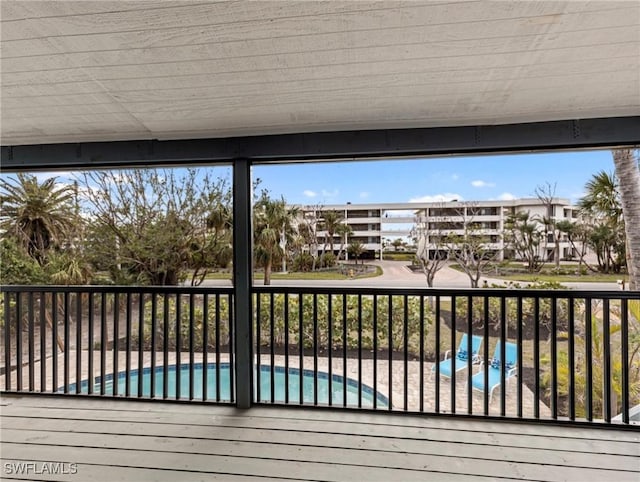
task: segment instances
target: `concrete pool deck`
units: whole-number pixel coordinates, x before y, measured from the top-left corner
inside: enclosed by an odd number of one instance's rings
[[[369,358],[361,361],[363,384],[375,389],[381,394],[389,398],[389,388],[391,384],[392,410],[405,410],[405,398],[404,387],[405,369],[404,360],[391,360],[392,378],[389,384],[389,359],[377,359],[376,382],[374,385],[374,360]],[[78,379],[76,367],[77,352],[70,350],[66,358],[62,352],[57,353],[57,380],[55,385],[53,379],[53,357],[48,357],[45,361],[45,392],[51,392],[54,385],[58,387],[64,386],[65,358],[68,359],[68,384],[72,384],[89,378],[88,365],[89,354],[85,349],[81,353],[81,371]],[[407,361],[407,379],[406,410],[414,412],[420,411],[420,361]],[[424,412],[434,412],[436,408],[435,377],[431,377],[432,362],[424,362],[422,388],[423,394],[422,403]],[[456,396],[455,413],[467,413],[468,407],[466,369],[457,373],[455,390]],[[518,408],[517,387],[518,381],[514,376],[507,384],[505,401],[506,415],[516,417]],[[451,382],[449,378],[440,377],[440,413],[451,413]],[[534,395],[524,383],[522,389],[522,417],[527,418],[534,418]],[[131,370],[153,366],[151,352],[145,351],[142,355],[142,364],[139,368],[139,352],[131,352]],[[354,358],[347,358],[346,376],[357,382],[359,373],[358,360]],[[482,392],[473,391],[472,396],[472,413],[483,414],[484,398]],[[41,361],[36,361],[33,366],[33,388],[35,392],[41,392]],[[331,374],[343,376],[343,358],[334,356],[331,363]],[[114,351],[106,351],[104,366],[105,375],[114,372]],[[500,393],[498,388],[489,407],[489,415],[500,415]],[[93,377],[101,376],[101,351],[93,351]],[[317,371],[330,373],[328,357],[317,357]],[[30,388],[30,371],[28,365],[22,368],[22,390]],[[124,372],[126,365],[126,354],[118,351],[117,372]],[[302,366],[303,370],[314,370],[314,357],[304,355]],[[289,355],[288,367],[300,369],[300,358],[296,355]],[[550,417],[550,409],[540,401],[540,418]],[[260,365],[271,366],[271,354],[261,354]],[[10,373],[12,390],[17,389],[17,372],[14,368]],[[281,355],[274,355],[274,365],[285,367],[285,357]],[[161,367],[164,363],[163,352],[156,352],[155,367]],[[177,356],[175,352],[169,352],[168,357],[168,365],[176,365]],[[229,363],[229,357],[227,353],[219,353],[220,363]],[[189,354],[184,352],[180,356],[180,364],[189,363]],[[216,363],[216,353],[208,353],[207,363]],[[194,353],[194,363],[201,363],[203,359],[202,353]],[[5,387],[5,375],[0,378],[0,386]],[[137,387],[132,387],[132,394],[136,393]],[[474,366],[474,374],[478,367]],[[341,399],[335,403],[341,403]]]

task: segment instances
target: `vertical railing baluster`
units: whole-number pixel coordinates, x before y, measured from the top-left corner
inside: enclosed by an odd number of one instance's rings
[[[317,406],[318,404],[318,322],[317,295],[315,292],[313,295],[313,304],[312,308],[313,316],[313,384],[314,390],[313,389],[314,396],[313,394],[314,405]]]
[[[87,390],[88,394],[93,394],[94,390],[94,359],[93,355],[94,335],[94,321],[95,301],[94,292],[89,292],[88,309],[88,334],[87,332],[88,339],[87,343],[88,353],[88,357],[87,364],[88,368],[87,385],[88,383]]]
[[[120,294],[116,291],[114,294],[114,314],[113,321],[114,325],[113,330],[114,337],[113,348],[113,377],[112,381],[113,389],[113,395],[116,396],[120,393],[118,392],[119,378],[118,374],[119,366],[119,336]],[[78,293],[78,297],[80,297],[80,293]]]
[[[342,306],[342,334],[343,356],[342,362],[343,364],[343,407],[347,407],[347,339],[347,295],[343,293],[342,298],[343,301]]]
[[[506,301],[506,296],[501,296],[500,301],[500,310],[501,326],[500,343],[501,341],[500,357],[501,361],[500,366],[500,412],[502,417],[506,415],[506,352],[507,332]]]
[[[441,353],[440,346],[441,342],[440,337],[440,322],[441,308],[440,303],[441,299],[440,295],[436,295],[435,300],[435,372],[435,406],[434,408],[436,413],[440,413],[440,363]]]
[[[235,352],[236,348],[234,342],[235,338],[234,331],[234,325],[233,320],[235,319],[233,302],[235,300],[230,293],[228,296],[229,316],[228,320],[229,328],[229,357],[230,375],[229,379],[230,397],[230,402],[233,403],[236,401],[235,390],[235,372],[234,368],[235,364]],[[251,371],[254,367],[250,367]]]
[[[64,343],[63,366],[64,370],[63,377],[63,391],[65,394],[69,392],[68,388],[69,386],[69,350],[70,346],[69,337],[69,333],[70,315],[69,317],[70,305],[69,292],[64,292],[64,319],[63,317],[64,326],[63,330],[64,336]],[[30,304],[32,301],[32,293],[30,293]],[[32,312],[32,306],[30,306],[30,315]],[[30,365],[31,367],[31,360]]]
[[[539,295],[534,295],[534,311],[533,315],[534,323],[534,358],[533,362],[534,368],[534,418],[540,418],[540,310]]]
[[[220,368],[221,360],[220,354],[221,348],[221,341],[220,337],[221,323],[221,306],[220,308],[221,298],[218,292],[215,297],[215,347],[216,355],[215,353],[216,367],[215,371],[216,377],[216,401],[220,403],[221,397],[221,366]],[[233,368],[230,364],[230,379],[233,373]],[[231,341],[229,341],[229,351],[231,351]],[[229,301],[229,310],[230,308],[230,299]]]
[[[101,295],[101,304],[100,327],[100,395],[104,396],[106,392],[105,375],[106,377],[106,355],[107,333],[106,320],[107,304],[106,293],[102,292]]]
[[[11,380],[12,363],[11,356],[11,328],[12,324],[11,315],[11,307],[10,303],[11,297],[9,292],[4,292],[4,345],[5,357],[5,391],[12,391]],[[46,341],[44,334],[45,333],[43,312],[43,303],[41,303],[41,326],[40,330],[41,348],[41,353],[40,358],[41,362],[41,391],[45,391],[44,382],[45,384],[46,377],[42,375],[42,371],[44,366],[44,361],[46,357],[46,351],[44,348]]]
[[[125,344],[126,348],[125,357],[125,393],[126,397],[131,397],[131,342],[132,320],[132,299],[131,292],[127,290],[126,297],[125,326],[126,333],[125,336]],[[89,292],[89,325],[92,326],[92,304],[93,294]]]
[[[424,324],[425,320],[424,313],[425,306],[424,301],[424,295],[420,295],[419,300],[419,354],[419,411],[424,413],[424,386],[425,382],[424,375],[424,351],[425,335]]]
[[[610,300],[605,298],[603,302],[603,358],[604,356],[603,365],[604,370],[603,377],[603,414],[605,422],[610,423],[611,421],[613,408],[611,402],[611,375],[612,371],[611,362],[610,325]]]
[[[163,295],[163,399],[167,399],[169,396],[169,345],[170,341],[169,318],[169,295],[166,291]]]
[[[404,407],[404,411],[408,411],[408,325],[409,321],[408,314],[408,295],[404,294],[403,297],[403,332],[404,370],[403,385]]]
[[[304,298],[301,292],[298,295],[299,307],[298,311],[299,345],[299,403],[300,405],[304,404],[304,386],[303,382],[304,362],[304,348],[303,325],[303,306]]]
[[[517,338],[517,371],[516,375],[517,379],[517,418],[523,418],[523,382],[522,384],[523,373],[523,300],[522,296],[517,296],[517,327],[516,325],[517,332],[516,334]]]
[[[629,390],[630,392],[629,378],[629,308],[627,299],[621,299],[621,363],[622,415],[622,420],[624,424],[630,424],[630,416],[629,411],[630,407],[629,402]]]
[[[483,308],[483,385],[484,389],[483,394],[483,407],[485,416],[489,416],[489,386],[488,388],[489,380],[489,357],[490,349],[489,344],[490,340],[489,336],[490,310],[489,296],[488,295],[484,297]]]
[[[176,296],[176,337],[175,357],[176,361],[175,366],[175,399],[181,399],[181,352],[182,338],[181,334],[182,326],[182,299],[179,292]]]
[[[392,295],[388,295],[388,376],[389,398],[389,411],[393,410],[393,341],[393,299]]]
[[[151,362],[150,385],[150,398],[156,398],[156,342],[157,320],[157,293],[153,292],[151,298]]]
[[[145,293],[139,293],[138,307],[139,311],[138,315],[138,358],[137,371],[138,375],[137,392],[137,397],[140,398],[143,396],[144,379],[144,329]],[[153,374],[149,375],[153,377]]]
[[[57,344],[58,334],[57,328],[58,322],[58,305],[57,301],[58,299],[57,292],[53,292],[52,295],[52,357],[52,389],[54,393],[58,391],[58,342]],[[21,364],[18,372],[21,376]],[[17,306],[21,306],[19,302]],[[19,321],[22,317],[18,317]]]
[[[202,401],[206,401],[208,398],[208,353],[209,325],[209,293],[203,293],[203,311],[202,334]],[[216,352],[219,350],[216,344]],[[216,297],[220,296],[216,293]],[[216,298],[216,306],[218,301]]]
[[[472,363],[474,354],[473,353],[473,297],[469,295],[467,298],[467,304],[468,308],[467,313],[467,345],[465,349],[467,352],[467,414],[473,414],[472,380],[473,372]],[[453,358],[453,363],[452,370],[455,370],[455,358]]]
[[[362,295],[358,293],[357,302],[357,309],[358,343],[358,408],[362,408]]]
[[[330,292],[328,295],[327,312],[328,334],[327,351],[328,349],[328,405],[331,406],[333,405],[333,374],[332,361],[333,333],[332,299],[332,295]]]
[[[194,345],[195,341],[195,326],[194,328],[195,320],[195,307],[194,305],[195,301],[193,293],[189,293],[189,364],[189,400],[194,400],[194,383],[195,375],[194,371],[195,357],[195,349]]]
[[[16,292],[16,371],[16,388],[18,392],[22,391],[23,383],[23,338],[22,334],[23,328],[23,311],[22,307],[23,299],[23,292]],[[52,328],[52,349],[55,354],[54,360],[57,362],[57,345],[54,331]],[[54,378],[54,391],[57,391],[57,379]],[[58,373],[54,370],[56,374]]]
[[[455,295],[451,295],[451,321],[450,344],[451,349],[450,354],[450,359],[451,367],[450,371],[451,375],[450,380],[450,410],[454,415],[456,412],[456,382],[455,359],[457,355],[456,326],[456,310],[457,299]]]
[[[262,337],[261,330],[261,293],[257,292],[256,295],[256,396],[256,400],[259,404],[262,400],[261,365],[262,365],[261,354]]]
[[[40,292],[40,376],[41,392],[46,392],[47,388],[46,378],[47,369],[46,371],[47,362],[46,364],[47,356],[47,339],[46,332],[47,328],[46,321],[46,292]]]
[[[28,361],[29,383],[29,391],[34,392],[34,353],[35,349],[34,344],[34,305],[33,292],[29,292],[28,301]],[[67,393],[68,381],[68,374],[65,383],[65,393]],[[67,346],[65,346],[65,354],[68,351]],[[65,374],[67,374],[68,365],[65,370]],[[65,345],[67,342],[65,337]],[[8,370],[5,367],[5,372]]]
[[[377,396],[378,392],[377,383],[377,372],[378,338],[378,298],[375,293],[373,296],[373,389],[374,393],[373,402],[373,409],[377,409]]]
[[[83,293],[79,292],[78,291],[76,301],[76,376],[75,380],[76,390],[76,394],[80,394],[82,389],[82,348],[82,323],[83,315],[82,311],[83,303],[82,304]],[[42,363],[44,352],[41,352],[41,363]],[[114,368],[114,373],[117,373],[117,364]]]
[[[550,355],[551,371],[551,410],[553,419],[557,419],[558,415],[558,382],[557,359],[557,299],[555,297],[550,298],[551,308],[551,351]]]
[[[284,359],[285,367],[285,404],[289,404],[289,360],[289,293],[285,290],[284,297],[284,353],[285,361]]]
[[[272,404],[275,403],[275,324],[274,301],[274,294],[273,291],[270,295],[269,317],[270,321],[270,391],[270,400]]]
[[[569,392],[568,394],[569,414],[570,420],[575,420],[575,360],[575,333],[574,318],[575,310],[573,298],[567,298],[568,306],[568,337],[569,341],[568,348]]]

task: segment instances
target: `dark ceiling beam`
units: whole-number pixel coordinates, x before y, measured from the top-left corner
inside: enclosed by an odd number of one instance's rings
[[[640,116],[635,116],[499,125],[306,133],[212,139],[172,140],[162,141],[152,140],[1,146],[1,163],[3,171],[16,171],[97,168],[113,168],[131,166],[181,165],[226,162],[236,159],[248,159],[254,163],[425,156],[593,148],[640,145]]]

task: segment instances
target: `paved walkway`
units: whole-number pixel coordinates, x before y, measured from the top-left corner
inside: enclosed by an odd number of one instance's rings
[[[423,288],[427,287],[426,279],[423,273],[419,271],[413,272],[408,267],[409,261],[396,261],[376,260],[367,263],[380,266],[384,272],[381,276],[369,278],[342,280],[282,280],[276,279],[272,280],[272,286],[300,286],[304,287],[323,286],[350,287],[366,287]],[[436,274],[435,283],[435,288],[470,288],[469,278],[462,272],[445,266]],[[598,291],[619,290],[617,283],[608,283],[572,282],[563,284],[572,289]],[[205,280],[204,286],[231,286],[231,280]],[[482,277],[489,283],[503,284],[506,280],[487,278]]]

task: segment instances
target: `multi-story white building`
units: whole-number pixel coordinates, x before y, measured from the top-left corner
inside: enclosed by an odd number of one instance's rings
[[[299,206],[302,212],[318,220],[318,249],[322,249],[325,244],[327,232],[322,230],[323,211],[336,211],[342,216],[341,222],[349,225],[353,229],[348,242],[356,241],[363,244],[370,257],[382,258],[385,247],[384,241],[395,238],[412,239],[417,231],[421,231],[430,254],[443,247],[433,237],[451,234],[465,234],[465,224],[473,223],[475,233],[487,240],[486,249],[496,250],[498,259],[512,258],[516,256],[505,243],[504,235],[505,223],[510,215],[523,212],[529,212],[531,219],[538,223],[541,231],[545,229],[540,219],[547,216],[557,221],[577,218],[578,209],[570,204],[568,199],[556,198],[552,200],[549,214],[544,202],[536,198],[495,201],[458,201],[419,203],[350,204],[315,206]],[[546,243],[541,243],[539,256],[544,259],[552,260],[555,250],[554,233],[548,232]],[[566,258],[572,255],[572,247],[564,234],[560,240],[560,257]],[[339,236],[334,234],[334,250],[336,253],[341,243]]]

